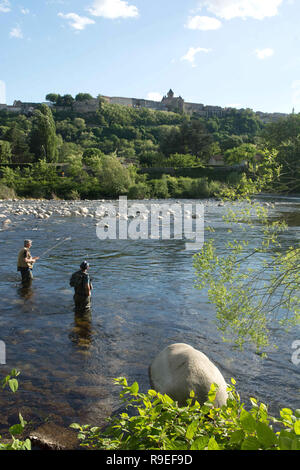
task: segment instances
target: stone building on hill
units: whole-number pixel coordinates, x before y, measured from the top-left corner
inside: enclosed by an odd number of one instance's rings
[[[232,111],[232,108],[223,108],[219,106],[206,105],[199,103],[195,103],[185,102],[181,96],[175,97],[173,90],[171,88],[167,94],[163,97],[161,101],[134,98],[118,97],[111,97],[100,95],[96,98],[89,99],[82,101],[75,101],[69,106],[56,106],[57,111],[68,111],[72,110],[75,113],[83,114],[94,113],[99,109],[100,100],[111,104],[115,104],[135,108],[145,108],[159,111],[185,113],[190,115],[197,114],[197,116],[206,118],[215,117],[221,117]],[[0,104],[0,111],[3,110],[16,113],[31,114],[40,103],[28,103],[15,100],[13,105]],[[280,113],[264,113],[257,110],[256,114],[261,121],[265,123],[277,121],[280,119],[288,116],[288,114]],[[45,102],[47,106],[55,106],[53,103]]]

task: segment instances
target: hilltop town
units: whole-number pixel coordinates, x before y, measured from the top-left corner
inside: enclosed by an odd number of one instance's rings
[[[93,113],[97,111],[101,100],[111,104],[115,104],[135,108],[145,108],[160,111],[183,113],[191,115],[196,114],[200,117],[208,118],[216,116],[221,117],[234,109],[229,107],[225,108],[218,106],[206,105],[199,103],[194,103],[186,102],[181,96],[175,97],[173,90],[171,88],[168,93],[163,97],[161,101],[156,101],[144,99],[120,97],[111,97],[100,95],[96,98],[91,98],[81,101],[74,101],[70,106],[55,106],[58,111],[72,108],[73,111],[80,114]],[[13,105],[0,104],[0,111],[4,110],[15,113],[28,114],[32,113],[40,103],[23,102],[19,100],[15,100]],[[288,114],[282,113],[267,113],[258,111],[254,113],[264,123],[274,122],[280,119],[288,116]],[[51,101],[43,102],[51,107],[55,105]]]

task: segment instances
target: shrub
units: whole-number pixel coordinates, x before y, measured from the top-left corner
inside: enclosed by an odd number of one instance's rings
[[[128,199],[146,199],[150,197],[150,189],[147,183],[145,182],[138,182],[130,187],[128,193]]]
[[[209,189],[209,194],[210,198],[212,196],[218,197],[220,194],[224,186],[225,185],[218,181],[210,181],[208,185]]]
[[[107,196],[112,197],[117,197],[122,194],[126,194],[128,190],[132,183],[129,170],[122,165],[118,159],[118,158],[112,155],[110,156],[106,155],[101,158],[101,168],[99,172],[99,181],[101,188],[102,193]]]
[[[167,183],[168,191],[171,197],[178,197],[179,194],[178,189],[178,178],[170,176],[167,176]]]
[[[235,381],[231,378],[231,384],[228,388],[229,397],[226,404],[219,409],[213,406],[218,386],[212,384],[207,401],[202,405],[195,399],[195,395],[192,391],[185,407],[181,407],[168,396],[149,389],[147,393],[140,393],[137,381],[129,387],[125,378],[119,378],[114,381],[123,387],[119,397],[135,412],[130,416],[126,411],[115,417],[108,418],[108,426],[104,429],[75,423],[70,426],[78,431],[78,438],[82,441],[81,445],[89,448],[107,450],[279,450],[300,450],[300,409],[293,413],[289,408],[283,408],[280,412],[280,418],[276,419],[269,415],[266,405],[258,403],[256,399],[250,398],[252,408],[248,412],[235,389]],[[281,427],[280,431],[274,431],[272,423]]]
[[[199,159],[196,157],[192,155],[188,154],[181,154],[177,153],[171,155],[167,158],[162,161],[162,166],[167,167],[177,168],[186,167],[190,167],[199,166]]]
[[[16,436],[20,436],[23,432],[27,423],[19,412],[19,418],[20,422],[10,427],[9,432],[12,439],[8,442],[3,442],[0,435],[0,450],[31,450],[31,442],[28,438],[24,441],[19,440]],[[0,384],[3,390],[7,385],[14,394],[18,389],[18,380],[15,378],[21,373],[14,369],[11,373],[4,378]]]
[[[16,198],[16,194],[13,188],[10,188],[3,184],[0,184],[0,199],[12,199]]]
[[[230,172],[226,180],[227,184],[235,186],[236,185],[240,183],[243,175],[243,173],[235,171],[231,172]]]
[[[168,189],[167,178],[164,174],[161,179],[153,180],[150,181],[152,187],[151,196],[155,198],[158,198],[165,199],[170,197]]]
[[[79,192],[75,189],[73,189],[69,192],[71,193],[65,195],[66,199],[71,200],[80,200],[80,196]]]

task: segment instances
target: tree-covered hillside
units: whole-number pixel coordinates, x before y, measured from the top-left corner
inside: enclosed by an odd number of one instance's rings
[[[204,178],[199,182],[183,180],[170,183],[170,178],[163,178],[158,182],[151,182],[137,172],[139,168],[162,168],[205,167],[214,156],[223,157],[226,164],[239,164],[248,158],[252,159],[266,147],[270,150],[278,149],[282,163],[286,165],[285,156],[291,162],[297,154],[298,136],[300,132],[300,117],[293,115],[285,121],[265,126],[251,110],[228,110],[223,117],[204,118],[199,116],[160,111],[143,108],[133,108],[99,101],[99,109],[95,112],[75,113],[73,102],[89,103],[90,95],[81,92],[74,98],[70,95],[61,96],[51,93],[46,97],[54,106],[40,105],[32,112],[25,114],[8,113],[4,110],[0,111],[0,164],[4,165],[1,184],[15,190],[18,195],[27,196],[50,197],[54,194],[60,197],[97,197],[101,195],[114,197],[121,193],[127,194],[130,189],[135,197],[157,196],[162,197],[186,195],[192,197],[210,195],[216,192],[207,188],[211,182]],[[121,178],[123,184],[114,184],[109,188],[108,176],[111,180]],[[47,188],[40,182],[33,188],[37,178],[43,178]],[[10,168],[8,164],[23,164],[20,169]],[[273,137],[281,134],[277,129],[282,129],[283,141]],[[47,171],[41,171],[41,165],[47,166]],[[233,174],[231,180],[240,179]],[[58,171],[58,164],[63,165]],[[24,168],[24,164],[31,165]]]

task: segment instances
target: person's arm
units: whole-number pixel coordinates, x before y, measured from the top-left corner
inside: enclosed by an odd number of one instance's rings
[[[29,250],[25,248],[24,249],[24,260],[26,264],[30,267],[31,264],[31,266],[40,258],[38,257],[32,257]]]
[[[91,284],[87,283],[85,288],[86,292],[86,295],[89,296],[91,295],[91,290],[90,285]]]
[[[40,258],[38,257],[28,257],[30,258],[25,257],[25,262],[27,263],[31,263],[29,264],[34,263]]]
[[[89,276],[86,276],[85,283],[85,291],[87,296],[90,296],[91,294],[91,285]]]

